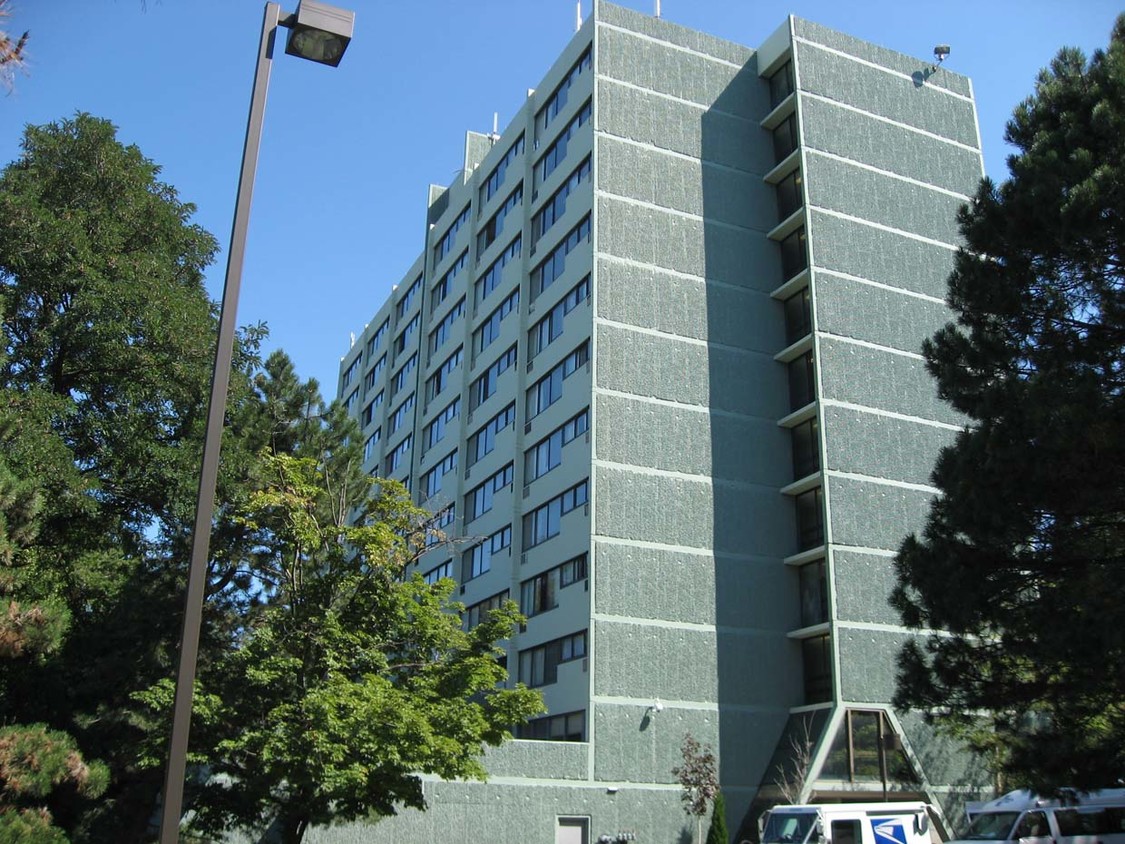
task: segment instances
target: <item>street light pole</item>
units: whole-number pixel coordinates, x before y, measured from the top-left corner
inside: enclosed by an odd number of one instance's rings
[[[306,59],[336,66],[351,37],[354,14],[311,0],[301,0],[296,13],[282,20],[280,4],[268,1],[265,5],[220,310],[218,337],[213,371],[192,542],[173,711],[173,719],[168,762],[165,775],[159,844],[176,844],[179,835],[188,742],[203,604],[207,581],[207,567],[221,443],[236,331],[237,311],[248,224],[276,33],[279,24],[292,30],[286,51]]]

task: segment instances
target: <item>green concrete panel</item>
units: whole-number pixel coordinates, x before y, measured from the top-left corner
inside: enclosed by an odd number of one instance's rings
[[[801,18],[794,18],[794,29],[796,37],[820,44],[909,76],[932,65],[932,56],[925,57],[921,60],[864,41]],[[971,96],[971,86],[968,78],[943,68],[926,82],[929,87],[950,90],[965,96]]]
[[[794,551],[793,507],[773,489],[762,487],[735,487],[721,483],[712,484],[686,478],[634,472],[595,466],[596,481],[595,522],[597,535],[693,548],[710,549],[743,555],[784,557]]]
[[[954,250],[907,237],[862,223],[810,209],[809,233],[816,266],[855,276],[890,286],[943,299],[947,292],[947,281],[953,266]]]
[[[889,631],[851,628],[840,626],[835,629],[840,662],[840,682],[841,696],[844,700],[855,703],[889,703],[894,695],[898,653],[911,634]]]
[[[776,774],[767,768],[779,737],[782,733],[789,715],[788,707],[752,709],[719,706],[720,741],[720,782],[726,792],[730,784],[745,784],[755,788],[766,778]],[[728,823],[733,831],[749,806],[749,799],[743,805],[741,812],[728,814]],[[794,673],[800,673],[798,668]]]
[[[926,300],[838,276],[820,273],[815,282],[816,326],[819,331],[915,353],[921,353],[923,341],[932,337],[935,332],[953,320],[953,314],[944,303]]]
[[[823,398],[959,425],[963,424],[963,418],[949,405],[938,398],[936,383],[926,370],[923,360],[826,337],[820,337],[818,359]]]
[[[708,340],[716,344],[772,354],[785,345],[783,306],[760,291],[707,282],[699,278],[679,276],[647,266],[623,263],[602,257],[598,262],[597,285],[597,317],[696,340]]]
[[[491,748],[486,754],[484,762],[490,776],[516,776],[530,778],[574,779],[579,780],[588,779],[588,747],[587,743],[512,740],[496,748]]]
[[[974,194],[982,176],[982,164],[980,154],[904,128],[814,98],[805,98],[802,102],[801,120],[804,146],[861,162],[880,169],[970,196]]]
[[[666,706],[660,713],[653,713],[643,704],[603,703],[594,704],[594,779],[602,782],[677,783],[671,769],[682,763],[681,744],[684,734],[691,733],[697,740],[719,751],[717,711]]]
[[[597,0],[594,14],[598,22],[631,30],[659,41],[664,41],[686,49],[742,66],[751,60],[755,52],[748,47],[675,24],[619,6]]]
[[[826,406],[822,412],[822,425],[825,437],[825,465],[828,469],[915,484],[931,485],[931,474],[941,449],[952,443],[956,435],[955,431],[836,406]]]
[[[791,480],[791,462],[788,457],[789,435],[770,419],[728,415],[713,415],[697,410],[602,394],[597,397],[597,459],[617,463],[756,484],[782,486]]]
[[[683,158],[599,135],[596,148],[598,164],[598,190],[685,213],[708,217],[719,222],[765,230],[776,224],[775,189],[756,175]]]
[[[436,842],[486,842],[490,844],[553,844],[558,816],[589,817],[591,843],[603,835],[617,836],[619,832],[632,831],[640,842],[678,841],[682,830],[693,829],[682,809],[678,789],[669,787],[634,788],[627,785],[610,794],[605,785],[570,786],[547,783],[520,785],[508,783],[426,782],[425,797],[429,808],[425,811],[403,810],[398,816],[382,819],[377,824],[355,823],[308,830],[305,840],[311,844],[432,844]]]
[[[887,602],[896,583],[893,558],[847,550],[835,549],[833,553],[833,583],[835,591],[835,616],[839,621],[872,623],[888,625],[901,625],[901,617]]]
[[[763,134],[758,121],[676,101],[599,77],[597,124],[598,130],[607,134],[759,175],[769,172],[774,163],[770,145],[762,143]]]
[[[713,701],[750,706],[777,706],[793,700],[787,696],[791,691],[777,678],[798,675],[795,644],[780,633],[767,635],[747,634],[724,630],[718,635],[713,631],[648,624],[627,624],[603,620],[595,623],[596,658],[594,665],[594,694],[615,697],[701,702]],[[720,682],[718,664],[727,666]],[[762,677],[770,677],[770,683],[762,683]]]
[[[785,397],[785,369],[766,355],[697,343],[684,342],[601,323],[597,327],[597,388],[604,389],[729,412],[762,417],[776,420],[788,412]],[[692,373],[693,377],[685,379],[685,373]]]
[[[777,245],[750,229],[734,227],[710,220],[687,217],[602,196],[597,199],[597,247],[599,251],[676,272],[769,292],[778,286]],[[704,209],[709,208],[709,186],[704,184]]]
[[[795,572],[774,560],[760,562],[737,558],[595,541],[594,571],[596,614],[703,624],[748,627],[785,632],[798,626],[798,607]],[[793,593],[793,601],[778,601],[777,595]],[[638,589],[640,583],[659,584],[659,588]]]
[[[831,542],[835,544],[897,551],[906,535],[922,530],[934,495],[928,492],[885,484],[878,484],[851,478],[828,476],[828,500],[830,515]]]
[[[807,195],[809,204],[941,242],[955,245],[959,243],[956,215],[964,201],[956,197],[856,166],[844,161],[828,158],[810,152],[805,159]],[[815,242],[812,257],[817,261]]]
[[[600,74],[669,96],[710,107],[715,104],[727,113],[759,119],[766,113],[768,92],[752,67],[739,68],[604,26],[599,31],[598,70]]]
[[[970,754],[962,743],[927,724],[919,712],[909,711],[897,713],[910,751],[914,754],[931,783],[952,785],[979,792],[992,788],[991,776],[982,761]],[[947,820],[958,824],[963,829],[964,819],[963,804],[943,804]],[[967,799],[976,799],[969,795]]]
[[[797,56],[799,89],[813,94],[844,103],[879,116],[952,140],[977,149],[977,127],[972,103],[929,85],[916,85],[914,81],[804,43],[794,44]]]

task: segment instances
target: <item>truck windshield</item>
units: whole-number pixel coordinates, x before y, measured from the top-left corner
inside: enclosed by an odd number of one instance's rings
[[[995,840],[1000,841],[1009,839],[1012,828],[1020,813],[1016,812],[988,812],[976,815],[973,819],[966,834],[965,839],[970,840]]]
[[[817,817],[816,813],[789,813],[774,811],[770,816],[762,833],[762,844],[804,844],[809,833],[816,823]]]

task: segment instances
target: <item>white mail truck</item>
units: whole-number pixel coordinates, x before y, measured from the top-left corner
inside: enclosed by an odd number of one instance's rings
[[[856,803],[785,805],[775,807],[764,814],[759,822],[761,844],[932,844],[940,840],[931,821],[931,807],[922,802],[888,802],[884,803]]]

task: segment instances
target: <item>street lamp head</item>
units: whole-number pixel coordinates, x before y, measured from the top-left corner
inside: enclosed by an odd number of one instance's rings
[[[312,61],[329,65],[334,67],[338,65],[352,37],[355,13],[313,0],[300,0],[297,11],[292,17],[285,52]]]

